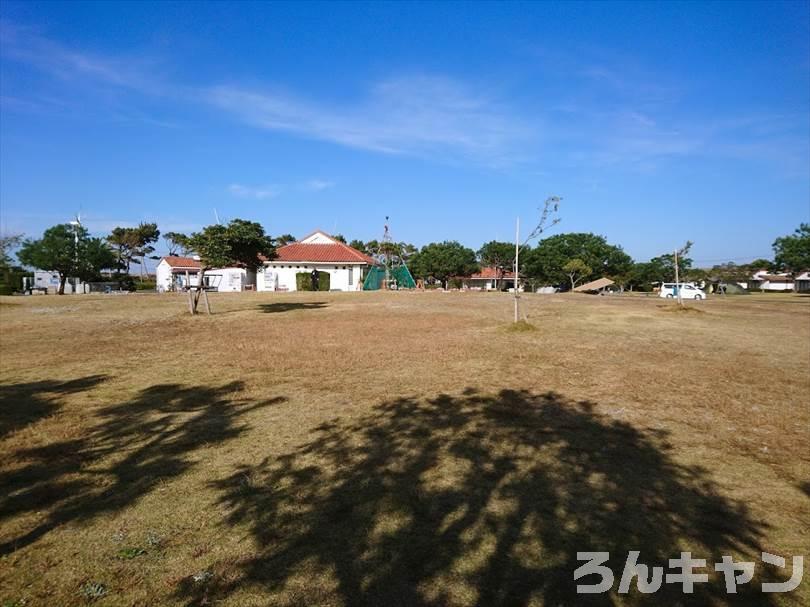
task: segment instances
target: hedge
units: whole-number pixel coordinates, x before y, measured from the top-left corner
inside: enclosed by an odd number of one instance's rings
[[[296,288],[300,291],[312,291],[312,285],[311,272],[301,272],[296,274]],[[319,271],[319,291],[330,291],[330,274],[327,272]]]

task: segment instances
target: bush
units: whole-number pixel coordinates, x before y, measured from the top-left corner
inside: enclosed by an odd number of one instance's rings
[[[311,272],[301,272],[296,274],[296,288],[300,291],[312,291]],[[319,271],[319,291],[330,291],[330,274],[327,272]]]
[[[135,281],[135,290],[140,291],[156,291],[156,279],[150,279],[142,280],[138,279],[140,280]]]

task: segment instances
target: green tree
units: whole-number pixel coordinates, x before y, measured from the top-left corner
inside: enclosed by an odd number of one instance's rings
[[[413,275],[422,278],[433,278],[445,284],[450,277],[459,276],[467,276],[476,271],[477,267],[475,252],[455,241],[447,241],[439,243],[431,243],[425,246],[411,258],[409,266]]]
[[[289,234],[285,234],[278,236],[275,240],[278,247],[293,243],[297,241],[293,235]]]
[[[198,288],[194,297],[189,291],[191,313],[195,315],[204,284],[204,275],[207,270],[218,267],[241,266],[254,270],[262,267],[263,261],[275,258],[276,252],[273,239],[266,235],[260,223],[235,218],[226,225],[216,224],[205,227],[202,231],[192,234],[189,240],[189,245],[200,257],[201,266],[198,275]]]
[[[358,239],[353,239],[349,244],[349,246],[361,252],[361,253],[368,254],[368,249],[367,251],[366,245],[363,241]]]
[[[484,266],[490,266],[496,268],[496,290],[498,287],[498,283],[503,277],[506,271],[513,268],[515,256],[515,247],[514,243],[502,242],[493,240],[486,243],[477,251],[477,256],[480,262]]]
[[[27,273],[24,269],[18,266],[13,266],[10,254],[12,250],[19,246],[23,241],[23,234],[8,234],[10,235],[0,236],[0,294],[10,294],[22,288],[22,279]]]
[[[632,259],[618,246],[609,244],[604,237],[589,233],[563,233],[545,239],[539,242],[537,246],[523,256],[522,271],[528,276],[540,282],[558,285],[570,280],[568,274],[563,268],[571,259],[578,259],[591,268],[594,275],[611,277],[625,275],[632,266]]]
[[[102,239],[89,238],[87,230],[81,226],[66,224],[59,224],[45,231],[42,238],[37,240],[25,240],[17,256],[21,263],[40,269],[54,271],[59,274],[58,294],[63,294],[67,278],[72,276],[87,280],[97,277],[102,270],[114,268],[118,260]]]
[[[778,238],[773,242],[774,258],[775,265],[780,269],[793,272],[798,272],[810,269],[810,224],[803,223],[790,235]]]
[[[335,234],[337,235],[332,235],[332,238],[337,241],[344,244],[347,244],[347,241],[345,237],[341,234]]]
[[[102,271],[114,269],[117,263],[116,256],[105,239],[97,238],[87,238],[82,244],[81,254],[76,272],[76,274],[82,281],[91,281],[100,279]]]
[[[183,233],[175,232],[168,232],[164,234],[164,241],[166,245],[169,256],[175,256],[179,254],[187,255],[190,251],[188,244],[189,237]]]
[[[562,268],[569,278],[571,286],[571,291],[575,288],[577,283],[583,279],[591,275],[593,269],[580,259],[576,258],[567,262]]]
[[[23,234],[8,234],[10,235],[0,236],[0,267],[5,268],[10,266],[12,262],[10,255],[11,250],[19,246],[23,241]]]
[[[141,223],[136,227],[115,227],[107,238],[115,253],[119,272],[129,275],[132,263],[139,264],[142,276],[145,268],[145,259],[153,253],[155,249],[152,244],[158,241],[160,234],[156,223]]]

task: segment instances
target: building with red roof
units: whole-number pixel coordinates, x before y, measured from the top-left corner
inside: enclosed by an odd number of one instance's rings
[[[359,290],[367,268],[376,264],[374,259],[344,243],[338,241],[325,232],[318,230],[298,241],[279,247],[275,259],[265,261],[263,270],[259,270],[257,277],[257,289],[261,291],[296,291],[296,275],[300,273],[311,274],[314,270],[330,273],[330,290],[349,291]]]

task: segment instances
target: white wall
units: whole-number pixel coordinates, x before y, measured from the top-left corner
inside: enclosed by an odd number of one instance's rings
[[[364,264],[285,264],[272,262],[265,265],[264,270],[259,270],[256,279],[257,290],[262,291],[283,290],[296,291],[296,274],[301,273],[310,274],[314,268],[330,274],[330,290],[355,291],[364,271]]]

